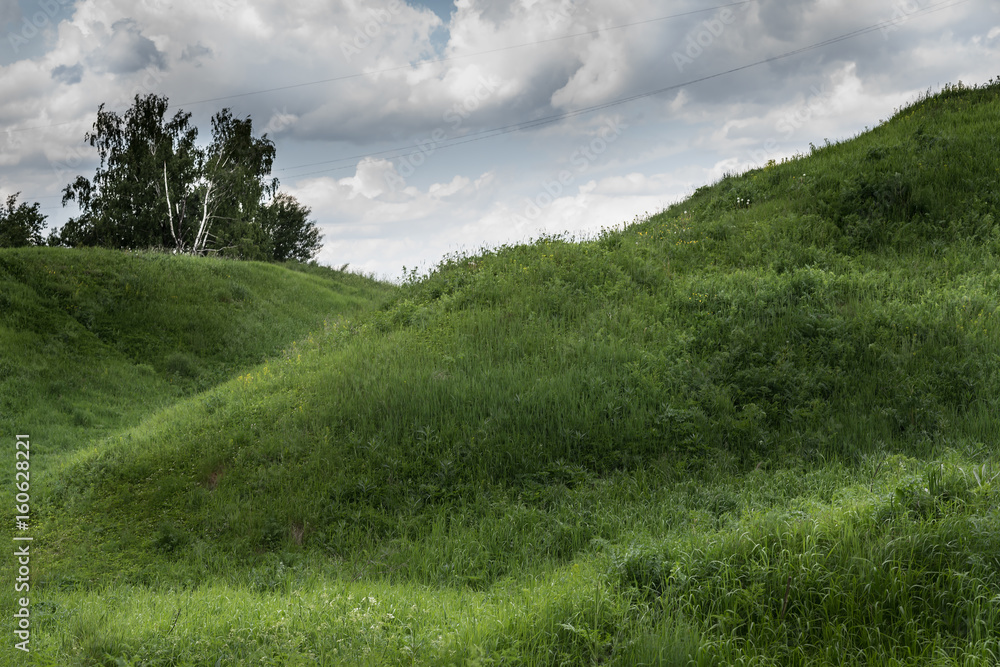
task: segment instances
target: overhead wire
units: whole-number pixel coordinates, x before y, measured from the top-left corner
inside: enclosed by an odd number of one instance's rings
[[[438,142],[424,142],[324,161],[279,168],[275,172],[287,171],[325,164],[331,164],[387,155],[386,159],[409,157],[426,152],[427,143],[432,143],[434,151],[505,135],[534,128],[661,94],[827,46],[863,35],[925,15],[970,2],[972,0],[941,0],[900,18],[886,20],[802,47],[750,63],[668,86],[569,111],[511,124],[482,130]],[[227,97],[235,97],[262,93],[350,78],[410,67],[410,65],[400,67],[277,88],[251,92]],[[600,32],[598,30],[501,48],[464,56],[425,62],[441,62],[461,57],[468,57]],[[654,18],[607,28],[601,30],[618,29],[692,14],[707,10],[696,11]],[[355,168],[355,163],[343,166],[296,174],[289,174],[290,179],[345,170]],[[715,6],[710,10],[746,4],[749,0]],[[218,100],[224,97],[186,103],[191,104]],[[25,130],[43,128],[21,128]]]
[[[413,68],[430,64],[436,64],[516,49],[558,41],[641,25],[747,4],[757,0],[740,0],[729,3],[685,12],[646,19],[639,21],[528,42],[477,52],[415,62],[404,65],[316,80],[217,97],[177,103],[177,106],[191,106],[210,102],[269,93],[339,81]],[[78,119],[59,123],[21,128],[6,128],[6,132],[23,132],[57,127],[81,122]]]
[[[697,14],[740,5],[744,5],[757,0],[739,0],[731,3],[663,16],[556,37],[549,38],[472,53],[419,61],[415,63],[313,81],[206,99],[179,103],[188,106],[210,102],[286,90],[401,70],[432,64],[437,64],[485,55],[578,37],[591,35]]]
[[[942,0],[936,3],[925,7],[903,18],[886,20],[803,47],[740,66],[680,83],[590,106],[504,126],[482,130],[466,135],[434,143],[434,151],[537,127],[580,115],[621,105],[640,99],[661,94],[785,58],[860,36],[913,18],[918,14],[928,14],[972,1],[970,0]],[[430,141],[422,144],[414,144],[363,154],[343,157],[332,160],[280,168],[274,171],[286,171],[324,164],[330,164],[395,153],[386,158],[412,157],[426,151],[425,147]],[[294,178],[354,168],[354,164],[346,166],[288,175]]]

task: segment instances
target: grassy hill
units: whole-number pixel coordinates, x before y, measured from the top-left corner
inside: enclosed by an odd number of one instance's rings
[[[312,275],[283,266],[146,253],[125,253],[96,249],[25,248],[0,250],[0,404],[0,429],[9,434],[28,430],[55,452],[68,449],[148,415],[152,409],[213,386],[274,355],[297,338],[339,316],[351,316],[369,307],[391,288],[355,276],[317,268]]]
[[[988,664],[1000,654],[1000,466],[1000,356],[1000,82],[977,88],[957,86],[908,106],[870,132],[780,164],[725,178],[658,215],[580,243],[557,237],[448,260],[380,307],[313,327],[296,344],[227,380],[205,360],[192,363],[214,381],[189,380],[167,406],[68,455],[43,502],[40,534],[49,547],[32,567],[39,585],[35,618],[40,657],[58,664],[922,664]],[[144,359],[157,382],[183,376],[173,355],[194,353],[180,332],[131,348],[136,321],[110,314],[73,320],[115,333],[107,347],[123,358]],[[209,308],[167,319],[189,334],[238,290],[223,281]],[[271,354],[239,343],[240,364]],[[169,301],[162,289],[148,307]]]

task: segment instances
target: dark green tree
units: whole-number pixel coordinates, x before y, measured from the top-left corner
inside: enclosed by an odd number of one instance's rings
[[[293,197],[284,193],[279,193],[267,206],[265,212],[265,228],[272,244],[271,251],[272,258],[276,261],[296,260],[306,262],[315,257],[322,247],[320,234],[316,224],[307,219],[312,209],[301,204]]]
[[[212,117],[212,143],[204,149],[196,145],[197,128],[190,125],[190,114],[179,111],[171,118],[167,117],[168,98],[152,95],[136,96],[134,105],[122,117],[99,106],[97,121],[85,139],[98,150],[100,165],[92,182],[81,175],[64,189],[63,204],[75,200],[82,212],[50,237],[51,243],[67,245],[97,245],[118,248],[172,247],[175,251],[199,254],[215,252],[247,259],[269,260],[313,256],[319,251],[319,232],[307,218],[309,211],[289,196],[278,194],[278,179],[269,177],[276,154],[273,142],[266,135],[254,136],[251,118],[237,119],[225,108]]]
[[[263,226],[263,201],[277,194],[278,180],[274,178],[268,179],[276,153],[274,146],[265,133],[261,138],[254,137],[251,118],[235,119],[229,109],[223,109],[212,117],[213,142],[207,150],[203,173],[203,181],[199,190],[203,203],[203,217],[200,224],[197,245],[199,250],[206,248],[210,239],[214,248],[224,253],[251,259],[270,259],[269,241]]]
[[[134,105],[122,116],[99,107],[97,120],[84,139],[99,152],[100,164],[92,182],[81,175],[64,189],[62,202],[76,201],[82,213],[67,222],[58,234],[58,241],[65,245],[97,245],[116,248],[172,247],[182,251],[190,247],[194,239],[194,221],[198,202],[195,188],[203,157],[195,143],[198,128],[190,126],[190,114],[179,111],[170,119],[166,118],[168,99],[151,94],[144,97],[136,95]]]
[[[7,197],[5,208],[0,205],[0,247],[20,247],[34,245],[41,245],[43,241],[41,233],[45,225],[45,215],[41,214],[39,210],[40,204],[37,202],[30,206],[25,201],[16,206],[16,202],[19,192]]]

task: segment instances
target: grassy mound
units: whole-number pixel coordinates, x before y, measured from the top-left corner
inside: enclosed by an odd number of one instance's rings
[[[1000,150],[1000,83],[979,88],[953,87],[899,111],[890,121],[850,141],[816,149],[812,155],[724,179],[660,214],[580,243],[557,237],[448,260],[382,309],[324,325],[280,355],[77,454],[62,472],[45,528],[60,550],[41,564],[50,594],[85,606],[77,629],[50,643],[52,654],[213,664],[216,657],[282,665],[316,660],[349,664],[909,664],[978,664],[1000,655],[1000,559],[996,438],[1000,430],[1000,273]],[[248,634],[235,606],[215,609],[204,643],[189,642],[215,593],[255,601],[261,632]],[[127,623],[122,607],[154,599],[181,610],[177,589],[197,588],[197,611]],[[95,615],[108,605],[92,589],[111,581],[118,596],[112,630],[96,630]]]
[[[0,347],[11,352],[0,361],[0,428],[9,433],[29,431],[54,451],[81,445],[92,434],[105,433],[132,422],[180,396],[207,389],[274,354],[330,317],[359,313],[388,288],[349,274],[310,275],[281,266],[148,253],[131,254],[99,249],[26,248],[0,250]]]

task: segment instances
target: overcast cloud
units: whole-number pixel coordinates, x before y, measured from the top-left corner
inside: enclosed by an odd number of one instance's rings
[[[280,186],[311,208],[326,240],[319,260],[398,279],[402,266],[430,268],[446,253],[566,231],[584,235],[660,209],[724,173],[808,150],[808,144],[853,137],[927,90],[958,81],[981,83],[1000,73],[1000,5],[986,0],[751,0],[739,3],[641,0],[458,0],[454,3],[387,0],[289,4],[275,0],[212,0],[179,4],[161,0],[50,0],[43,2],[0,0],[0,187],[0,199],[21,190],[23,201],[39,201],[53,228],[77,211],[59,206],[59,193],[77,174],[94,175],[96,152],[82,142],[100,104],[123,112],[137,93],[169,96],[171,110],[189,110],[207,140],[210,116],[225,106],[276,141]],[[621,104],[592,108],[652,91],[663,91]],[[850,39],[822,43],[860,30]]]

